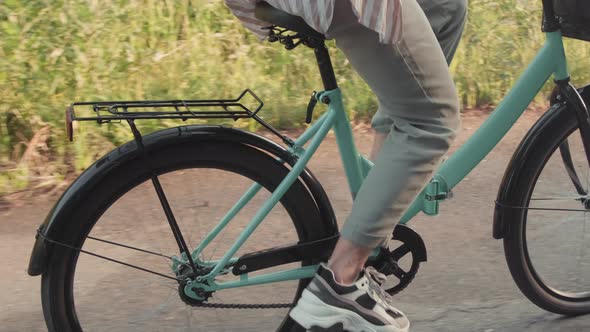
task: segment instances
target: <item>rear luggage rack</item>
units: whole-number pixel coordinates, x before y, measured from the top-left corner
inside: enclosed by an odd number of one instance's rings
[[[135,101],[115,101],[93,102],[79,102],[71,104],[67,109],[72,121],[97,121],[99,124],[122,120],[157,119],[181,119],[183,120],[195,118],[231,118],[235,119],[242,118],[250,118],[260,111],[264,104],[260,98],[253,93],[250,89],[246,89],[235,99],[190,100],[157,100]],[[75,114],[75,109],[81,106],[92,106],[92,111],[97,114],[93,117],[77,117]],[[258,102],[258,106],[253,110],[244,105],[241,100],[247,95],[251,96]],[[144,111],[149,108],[158,109],[151,111]],[[232,110],[230,107],[237,108]]]
[[[72,103],[66,110],[66,128],[68,139],[73,141],[73,121],[95,121],[101,124],[124,120],[131,124],[136,120],[159,119],[179,119],[185,121],[189,119],[232,119],[253,118],[263,126],[290,144],[291,140],[287,139],[257,115],[264,105],[263,101],[249,89],[245,89],[236,99],[181,100],[159,100],[125,101],[82,102]],[[89,107],[96,116],[77,116],[75,111],[82,109],[87,112]],[[245,99],[253,99],[249,104],[254,104],[254,108],[245,105]]]

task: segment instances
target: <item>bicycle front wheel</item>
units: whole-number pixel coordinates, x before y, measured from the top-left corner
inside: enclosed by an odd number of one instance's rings
[[[151,167],[146,167],[144,158],[129,158],[124,151],[135,150],[129,146],[118,149],[92,167],[118,167],[117,173],[97,184],[92,196],[79,199],[69,228],[60,240],[70,246],[135,265],[160,274],[156,275],[87,255],[67,247],[56,245],[47,270],[42,276],[42,300],[45,318],[50,331],[266,331],[275,330],[287,314],[288,308],[257,310],[194,307],[184,301],[179,294],[178,276],[171,267],[173,255],[179,256],[179,249],[151,180],[157,176],[188,247],[193,250],[252,185],[257,182],[262,188],[217,237],[199,256],[199,262],[213,262],[221,258],[256,212],[288,172],[289,168],[272,156],[248,145],[223,142],[189,143],[180,141],[158,149],[158,143],[146,140]],[[321,221],[316,205],[303,183],[298,179],[238,252],[237,257],[247,253],[277,246],[313,240]],[[215,304],[246,304],[293,303],[305,281],[294,280],[285,282],[223,290],[211,294],[207,302]],[[295,263],[251,273],[248,276],[298,267],[303,263]],[[220,282],[240,279],[229,272],[215,282]],[[304,265],[318,263],[307,260]],[[130,246],[144,251],[131,250]]]
[[[588,193],[590,185],[590,172],[575,114],[563,106],[556,106],[540,120],[537,125],[537,132],[527,146],[521,146],[520,150],[527,149],[526,158],[512,160],[511,165],[525,171],[519,173],[518,178],[511,179],[518,184],[504,203],[510,205],[501,207],[510,210],[511,220],[506,220],[506,233],[504,239],[505,254],[511,274],[522,292],[534,303],[545,310],[564,315],[576,315],[590,313],[590,197]]]

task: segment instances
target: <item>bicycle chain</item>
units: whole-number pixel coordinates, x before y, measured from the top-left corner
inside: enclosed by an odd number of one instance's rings
[[[212,303],[190,303],[191,306],[196,307],[206,308],[221,309],[272,309],[289,308],[293,307],[293,303],[280,303],[258,304],[234,304]],[[412,273],[408,273],[410,277],[405,283],[401,283],[397,286],[390,289],[386,290],[390,295],[394,295],[402,291],[409,285],[416,275],[417,269]],[[389,292],[394,288],[396,288],[394,292]]]
[[[206,308],[221,309],[272,309],[289,308],[293,307],[293,303],[280,303],[258,304],[234,304],[212,303],[190,303],[191,306],[196,307]],[[413,280],[417,273],[418,268],[415,269],[415,271],[408,272],[409,278],[405,280],[406,282],[401,283],[394,287],[386,290],[390,295],[394,295],[400,292],[406,288]],[[393,291],[391,290],[396,289]]]
[[[289,308],[294,305],[291,303],[279,303],[257,304],[248,304],[216,303],[212,303],[206,302],[211,296],[214,292],[204,292],[203,290],[201,297],[205,299],[201,301],[193,299],[187,296],[184,291],[185,283],[180,283],[178,290],[181,299],[184,303],[193,307],[207,308],[226,309],[268,309]],[[193,291],[197,292],[200,290],[197,288],[193,288]]]
[[[212,308],[225,309],[271,309],[286,308],[290,308],[294,305],[291,303],[281,303],[259,304],[234,304],[212,303],[199,303],[201,304],[194,303],[189,304],[194,307]]]

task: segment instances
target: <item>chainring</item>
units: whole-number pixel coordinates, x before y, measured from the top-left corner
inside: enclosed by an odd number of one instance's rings
[[[394,230],[392,236],[387,248],[382,247],[379,254],[374,258],[368,260],[367,265],[372,266],[388,277],[383,286],[386,292],[392,295],[399,293],[409,285],[413,280],[418,271],[420,263],[427,261],[426,249],[422,238],[413,230],[407,226],[399,224]],[[411,262],[409,269],[400,267],[399,261],[410,254]]]

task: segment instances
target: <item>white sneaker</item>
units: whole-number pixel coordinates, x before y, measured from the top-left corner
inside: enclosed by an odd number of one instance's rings
[[[374,332],[405,332],[409,330],[409,321],[405,315],[391,305],[392,299],[381,287],[382,282],[387,278],[372,267],[365,268],[360,277],[353,283],[349,285],[341,285],[336,282],[333,272],[326,265],[321,264],[315,277],[303,292],[301,297],[294,308],[289,313],[290,317],[307,330],[313,327],[329,328],[341,323],[345,331]]]

